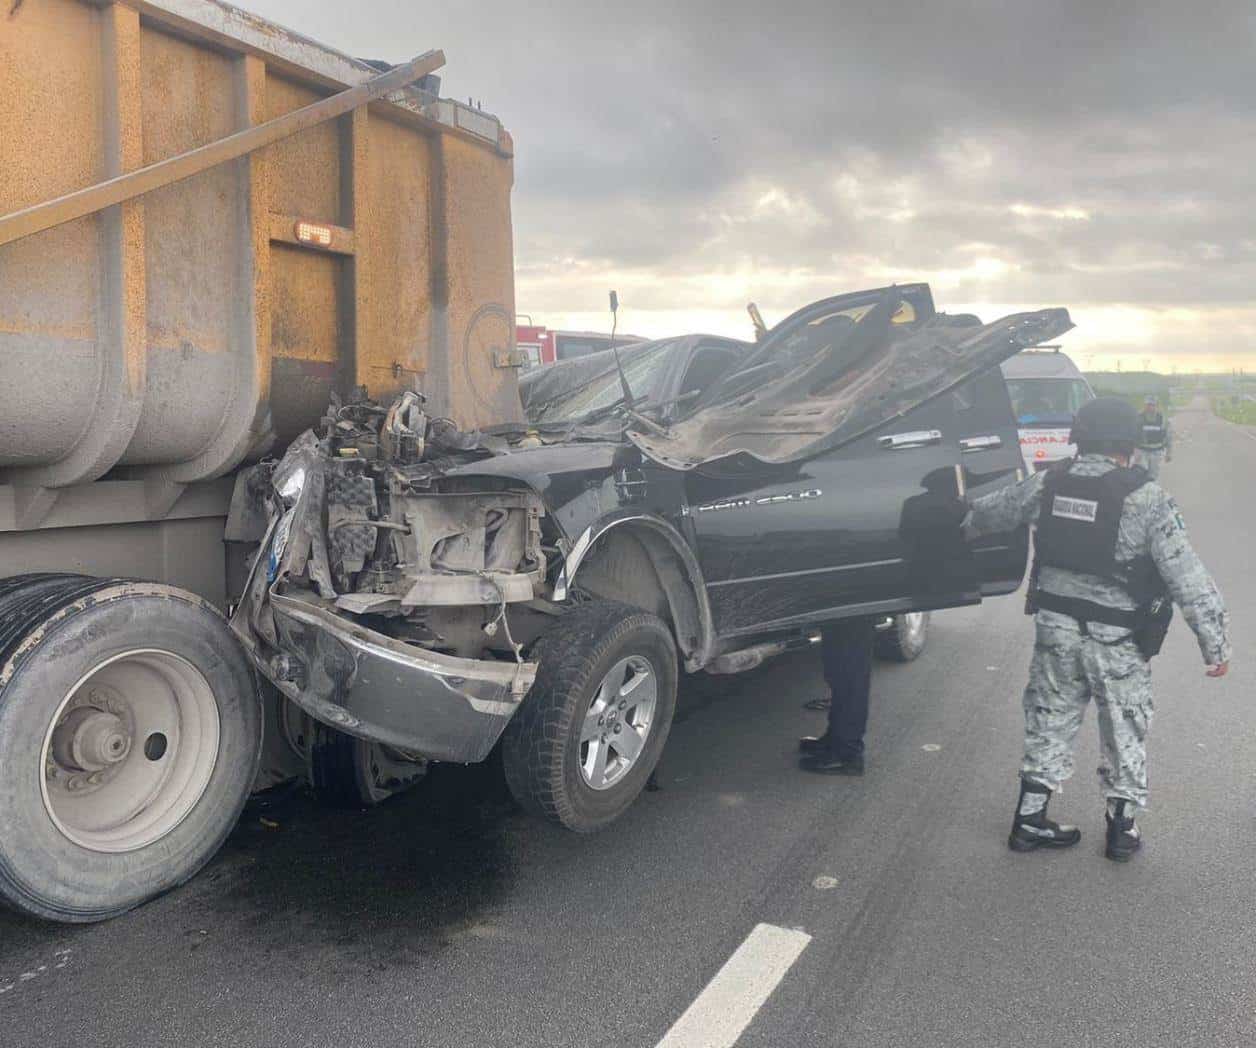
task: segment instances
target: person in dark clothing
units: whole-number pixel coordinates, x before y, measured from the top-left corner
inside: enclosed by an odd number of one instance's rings
[[[827,731],[821,736],[800,739],[800,750],[804,754],[799,767],[810,772],[831,775],[862,775],[864,770],[864,736],[867,724],[876,619],[855,617],[823,626],[821,637],[821,653],[824,675],[831,694]]]

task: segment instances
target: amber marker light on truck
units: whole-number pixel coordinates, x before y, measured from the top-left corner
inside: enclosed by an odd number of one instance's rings
[[[295,225],[294,233],[297,240],[303,243],[324,247],[329,247],[332,242],[332,231],[330,227],[316,224],[305,221],[298,221]]]

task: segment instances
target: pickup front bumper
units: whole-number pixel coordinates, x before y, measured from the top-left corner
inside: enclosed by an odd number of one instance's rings
[[[268,596],[280,651],[268,659],[254,658],[260,669],[283,694],[311,716],[350,735],[385,744],[438,761],[473,763],[485,759],[534,681],[536,665],[457,658],[420,648],[357,625],[334,613],[313,595],[272,592]]]

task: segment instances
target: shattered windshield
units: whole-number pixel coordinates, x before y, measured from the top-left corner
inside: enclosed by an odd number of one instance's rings
[[[1076,412],[1094,396],[1085,382],[1079,379],[1055,378],[1007,379],[1007,387],[1019,425],[1071,425]]]
[[[623,399],[623,387],[611,352],[596,354],[604,366],[589,379],[569,389],[556,391],[544,399],[531,398],[527,404],[528,419],[532,424],[576,422],[612,407]],[[668,351],[674,344],[673,339],[623,348],[618,352],[634,400],[638,402],[657,401],[657,387],[667,371]],[[553,365],[546,377],[556,379],[560,376],[563,365]],[[594,358],[584,357],[586,363]]]

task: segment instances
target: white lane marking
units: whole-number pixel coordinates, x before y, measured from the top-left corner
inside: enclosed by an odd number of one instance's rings
[[[0,996],[13,991],[23,984],[28,983],[46,974],[50,969],[49,964],[41,964],[6,981],[0,977]],[[52,970],[59,970],[64,968],[68,965],[72,951],[70,948],[55,950],[53,961]]]
[[[658,1044],[657,1048],[731,1048],[811,941],[811,936],[800,930],[790,929],[759,923]]]
[[[827,875],[819,875],[813,881],[813,887],[818,890],[830,890],[834,889],[840,884],[837,878]]]

